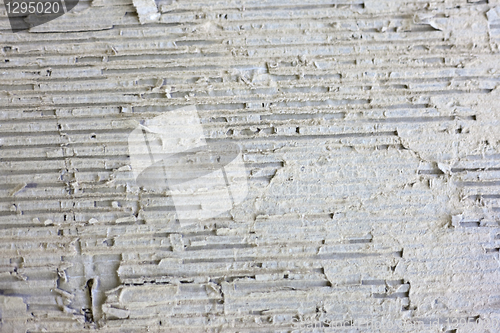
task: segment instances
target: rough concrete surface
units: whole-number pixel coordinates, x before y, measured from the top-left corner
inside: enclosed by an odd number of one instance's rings
[[[262,0],[204,1],[188,0],[81,0],[73,10],[47,23],[13,34],[4,4],[0,6],[0,332],[312,332],[500,332],[500,1],[496,0]],[[220,142],[236,147],[232,155],[201,175],[204,180],[188,184],[193,194],[183,192],[187,187],[163,187],[160,173],[146,173],[149,187],[140,185],[138,175],[147,156],[156,164],[175,146],[178,154],[193,148],[211,162]],[[199,118],[177,127],[168,122],[179,109],[196,110]],[[198,170],[179,167],[189,181],[196,179]],[[190,141],[174,133],[199,137]]]

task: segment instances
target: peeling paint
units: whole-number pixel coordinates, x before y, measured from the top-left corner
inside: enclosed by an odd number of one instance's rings
[[[498,1],[445,0],[436,2],[352,1],[333,3],[329,1],[227,1],[207,3],[163,0],[104,1],[94,0],[59,18],[19,34],[2,31],[0,47],[0,311],[2,332],[21,332],[102,330],[108,332],[162,331],[169,332],[247,331],[252,332],[313,332],[311,325],[347,324],[353,331],[366,320],[420,323],[425,327],[406,332],[475,332],[482,327],[454,325],[453,320],[498,320],[500,224],[500,128],[499,61],[500,25]],[[145,153],[146,145],[134,152],[128,139],[134,130],[156,136],[154,119],[173,120],[176,110],[197,106],[196,127],[176,124],[150,141],[160,152],[173,145],[180,154],[193,147],[187,137],[204,138],[196,144],[213,145],[228,141],[238,146],[244,168],[239,175],[226,174],[225,182],[246,180],[248,192],[217,214],[180,223],[180,209],[204,211],[187,198],[181,206],[175,202],[171,184],[156,173],[150,188],[138,182],[137,157]],[[208,187],[213,176],[190,186],[206,195],[206,205],[220,206],[222,199]],[[366,326],[358,331],[378,331]]]

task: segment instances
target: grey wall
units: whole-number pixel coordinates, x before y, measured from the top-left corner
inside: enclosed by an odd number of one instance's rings
[[[335,324],[352,325],[348,332],[496,332],[500,321],[499,251],[500,245],[500,109],[499,80],[500,2],[491,0],[395,1],[370,0],[162,2],[121,0],[80,2],[71,12],[45,24],[13,34],[3,4],[0,8],[0,309],[2,332],[80,332],[83,328],[114,332],[292,332],[332,331]],[[128,140],[130,132],[147,121],[186,106],[196,106],[205,141],[238,143],[246,177],[239,188],[248,190],[243,200],[218,216],[180,223],[171,190],[141,188],[134,178]],[[223,199],[217,195],[209,195],[215,205]]]

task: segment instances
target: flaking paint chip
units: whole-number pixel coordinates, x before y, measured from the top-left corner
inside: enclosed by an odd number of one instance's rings
[[[161,15],[158,11],[157,5],[154,0],[133,0],[133,4],[137,11],[139,18],[140,23],[142,24],[158,22]]]

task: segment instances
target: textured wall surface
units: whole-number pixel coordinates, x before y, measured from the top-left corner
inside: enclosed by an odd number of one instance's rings
[[[78,332],[98,329],[104,332],[452,332],[500,332],[500,316],[500,87],[500,0],[356,0],[212,1],[82,0],[69,14],[25,31],[11,32],[4,5],[0,3],[0,332]],[[137,184],[132,168],[128,138],[133,129],[149,120],[187,106],[196,106],[206,142],[238,143],[246,171],[248,192],[243,201],[217,216],[179,224],[171,191],[146,189]]]

